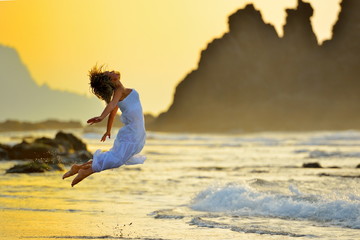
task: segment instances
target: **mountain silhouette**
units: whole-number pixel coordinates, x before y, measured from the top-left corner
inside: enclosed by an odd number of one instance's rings
[[[245,9],[240,10],[229,17],[229,31],[220,38],[213,40],[201,54],[198,68],[187,75],[177,86],[172,104],[168,110],[160,115],[150,127],[151,130],[164,131],[208,132],[265,131],[334,130],[360,128],[360,40],[360,14],[360,0],[346,0],[341,3],[342,10],[335,26],[333,39],[325,42],[319,47],[309,19],[314,12],[310,4],[299,1],[297,10],[287,10],[287,18],[283,38],[279,38],[273,26],[264,23],[259,12],[251,5],[247,5]]]
[[[94,97],[88,97],[68,92],[50,89],[47,85],[38,86],[31,76],[26,66],[22,63],[18,54],[15,49],[0,45],[0,106],[1,112],[0,117],[0,121],[11,119],[26,121],[39,121],[47,119],[72,120],[80,120],[84,122],[91,117],[95,116],[101,112],[104,106],[99,100]]]

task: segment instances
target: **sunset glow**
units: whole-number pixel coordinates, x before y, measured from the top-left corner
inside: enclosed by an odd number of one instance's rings
[[[197,66],[200,51],[206,48],[208,43],[228,30],[227,17],[250,2],[253,2],[256,8],[261,10],[264,21],[273,23],[278,33],[282,37],[282,27],[285,23],[286,14],[283,8],[294,8],[297,4],[296,0],[271,1],[265,0],[242,0],[201,0],[197,1],[187,0],[176,1],[160,0],[149,1],[143,0],[120,1],[116,0],[99,1],[71,0],[52,1],[44,0],[17,0],[15,1],[1,1],[0,6],[0,44],[15,48],[37,84],[47,84],[52,88],[90,95],[88,84],[87,73],[90,67],[97,63],[108,65],[109,69],[119,69],[122,73],[122,80],[126,86],[138,89],[142,94],[144,111],[156,114],[167,109],[171,103],[175,87],[184,76]],[[316,10],[312,20],[314,29],[320,42],[331,37],[331,31],[339,10],[339,0],[308,0]]]

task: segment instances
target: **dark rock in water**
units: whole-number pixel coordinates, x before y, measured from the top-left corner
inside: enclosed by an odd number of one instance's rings
[[[5,150],[1,148],[0,149],[0,160],[8,160],[9,158],[8,152]]]
[[[9,158],[9,153],[11,149],[11,147],[7,145],[3,144],[0,143],[0,160],[8,160]]]
[[[5,144],[1,144],[0,142],[0,149],[3,149],[8,152],[9,151],[11,150],[11,146]]]
[[[86,144],[83,142],[78,138],[72,134],[70,133],[65,133],[61,131],[56,134],[55,139],[56,142],[64,146],[68,152],[71,151],[87,150]]]
[[[54,139],[44,137],[38,138],[30,142],[23,140],[22,142],[11,147],[6,145],[0,144],[0,159],[33,160],[32,162],[24,164],[17,165],[7,170],[7,173],[26,173],[35,172],[56,171],[54,170],[62,171],[63,169],[62,164],[66,164],[83,163],[88,161],[94,157],[87,149],[86,144],[72,134],[70,133],[66,133],[59,131]]]
[[[68,152],[65,146],[58,142],[54,139],[49,138],[45,137],[40,137],[42,138],[36,138],[33,142],[33,144],[41,144],[45,145],[50,146],[54,155],[59,155],[68,154]]]
[[[60,162],[66,165],[75,164],[84,163],[88,161],[93,158],[93,156],[90,152],[85,150],[81,150],[69,155],[63,156],[60,157]]]
[[[50,164],[39,162],[34,161],[29,163],[23,164],[19,164],[7,170],[6,173],[40,173],[48,171],[63,171],[64,169],[62,165],[60,164]]]
[[[316,162],[312,162],[314,163],[304,163],[302,167],[305,168],[322,168],[320,164]]]
[[[356,167],[356,168],[360,168],[360,164],[359,163]]]
[[[53,139],[45,137],[40,137],[42,138],[38,138],[34,140],[34,143],[45,144],[50,146],[54,148],[59,150],[59,153],[65,153],[66,151],[65,147],[60,144],[60,143]]]
[[[177,86],[172,104],[168,110],[160,115],[153,123],[148,126],[149,130],[187,132],[261,131],[314,130],[330,129],[339,130],[352,128],[359,129],[360,115],[360,67],[360,33],[359,29],[360,19],[360,0],[344,0],[341,4],[342,10],[334,29],[334,36],[332,40],[324,42],[323,46],[319,46],[312,30],[310,21],[313,11],[310,4],[299,1],[298,10],[288,10],[283,39],[278,37],[273,26],[264,23],[260,13],[251,5],[238,11],[229,17],[229,32],[224,34],[221,38],[213,40],[201,54],[198,68],[188,74]]]
[[[63,169],[62,164],[66,164],[83,163],[88,161],[94,157],[87,149],[86,144],[72,134],[70,133],[66,133],[59,131],[54,139],[44,137],[36,139],[31,143],[24,140],[20,143],[13,146],[12,148],[5,145],[0,145],[0,158],[6,158],[8,152],[10,159],[23,160],[33,159],[33,161],[29,163],[17,165],[7,170],[7,173],[24,173],[35,172],[56,171],[54,170],[62,171]]]
[[[10,159],[22,160],[29,159],[49,158],[53,158],[55,156],[59,153],[57,149],[49,145],[41,143],[29,143],[25,141],[22,142],[22,143],[14,145],[11,150],[9,156],[10,154]]]
[[[8,160],[9,158],[9,153],[11,149],[11,146],[3,144],[0,143],[0,160]]]
[[[323,176],[328,177],[334,177],[349,178],[360,178],[360,175],[341,175],[331,174],[325,173],[321,173],[319,174],[318,175],[318,176],[323,177]]]

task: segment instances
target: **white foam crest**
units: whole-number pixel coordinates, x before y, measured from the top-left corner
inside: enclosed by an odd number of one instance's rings
[[[210,187],[198,194],[193,201],[191,206],[194,210],[210,212],[222,212],[228,214],[239,216],[255,216],[270,217],[285,218],[301,220],[310,220],[324,223],[325,222],[345,227],[360,229],[360,196],[335,196],[307,195],[302,193],[294,186],[290,186],[290,191],[289,195],[271,192],[260,192],[246,185],[233,184],[229,184],[221,187]]]

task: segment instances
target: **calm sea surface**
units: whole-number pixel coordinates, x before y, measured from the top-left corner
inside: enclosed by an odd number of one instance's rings
[[[242,135],[214,135],[170,134],[149,132],[146,146],[142,153],[148,157],[144,165],[129,166],[94,174],[73,188],[69,185],[72,179],[61,180],[63,172],[50,172],[42,174],[5,174],[5,170],[20,161],[0,161],[0,239],[169,239],[173,240],[194,239],[218,240],[237,239],[360,239],[360,168],[355,168],[360,162],[360,131],[344,131],[339,132],[275,133],[262,133]],[[28,132],[0,133],[0,143],[16,144],[24,137],[28,136],[43,137],[54,137],[57,131],[34,131]],[[70,131],[85,141],[92,152],[99,148],[106,150],[111,147],[113,139],[100,143],[101,133],[84,133],[78,130]],[[323,168],[312,169],[302,168],[302,163],[319,162]],[[111,135],[116,137],[116,128]]]

